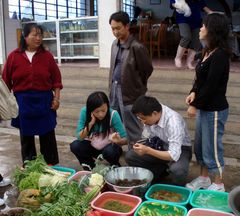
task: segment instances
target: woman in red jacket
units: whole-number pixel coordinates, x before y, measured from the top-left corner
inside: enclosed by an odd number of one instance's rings
[[[34,135],[39,135],[40,145],[40,150],[48,164],[55,164],[59,163],[56,139],[54,130],[56,125],[56,111],[59,107],[60,91],[62,88],[62,84],[60,71],[51,53],[45,50],[42,44],[43,32],[42,27],[34,23],[29,23],[24,26],[22,37],[21,36],[20,48],[16,49],[10,53],[5,64],[2,76],[9,89],[13,91],[17,100],[19,108],[19,113],[18,117],[12,120],[12,126],[19,128],[20,133],[22,158],[23,162],[26,160],[30,160],[34,159],[37,153],[35,148]]]

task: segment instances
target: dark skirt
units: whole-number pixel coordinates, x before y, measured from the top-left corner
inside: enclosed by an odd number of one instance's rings
[[[53,130],[56,126],[56,111],[52,110],[51,107],[53,96],[53,91],[25,91],[23,92],[19,92],[15,93],[19,108],[19,113],[18,117],[12,120],[12,126],[18,128],[19,128],[21,135],[27,136],[36,135],[42,135],[48,132]]]

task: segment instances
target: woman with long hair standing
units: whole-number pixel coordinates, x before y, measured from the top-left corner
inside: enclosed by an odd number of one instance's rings
[[[194,83],[189,95],[186,97],[186,102],[189,106],[187,112],[189,117],[193,117],[196,116],[196,127],[194,149],[197,161],[201,167],[201,175],[185,186],[194,190],[201,188],[206,188],[210,190],[215,190],[224,191],[223,176],[224,163],[222,138],[224,133],[224,127],[228,117],[229,106],[226,97],[227,86],[229,77],[229,71],[230,53],[228,37],[229,39],[229,25],[226,16],[216,13],[212,13],[206,17],[200,30],[199,37],[205,44],[201,61],[196,65],[196,74]],[[209,176],[210,173],[214,176],[212,184]]]

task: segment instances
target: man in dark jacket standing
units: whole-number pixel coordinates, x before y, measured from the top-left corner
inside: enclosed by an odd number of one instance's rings
[[[142,126],[136,116],[132,114],[131,109],[133,104],[138,97],[145,94],[147,90],[147,82],[153,70],[152,63],[146,48],[131,35],[129,31],[130,26],[130,22],[129,17],[127,13],[122,11],[111,14],[109,21],[113,34],[116,38],[112,44],[111,53],[110,73],[109,78],[110,101],[112,108],[118,110],[121,115],[124,124],[127,132],[128,138],[130,143],[136,142],[141,136]]]

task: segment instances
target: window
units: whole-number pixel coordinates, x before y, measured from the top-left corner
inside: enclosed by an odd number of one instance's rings
[[[35,20],[39,21],[40,20],[51,20],[59,18],[73,18],[81,16],[85,16],[89,15],[89,5],[90,5],[89,1],[93,1],[94,5],[94,15],[97,15],[97,0],[8,0],[9,6],[9,18],[20,19],[26,21]]]
[[[97,0],[94,0],[94,16],[97,16],[98,14],[98,9]]]
[[[56,0],[51,0],[53,1],[48,1],[47,6],[47,15],[46,19],[48,20],[52,20],[57,18],[55,11],[56,13]]]
[[[36,2],[38,1],[34,2],[34,19],[37,20],[44,20],[46,16],[46,14],[45,3],[41,2]]]
[[[127,12],[129,15],[131,21],[134,17],[134,8],[136,5],[136,4],[135,0],[123,0],[123,11]]]
[[[78,18],[80,16],[86,16],[87,14],[87,7],[86,0],[79,0],[78,3],[78,8],[77,6],[78,9],[77,14]]]

